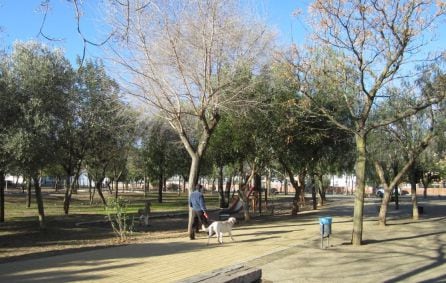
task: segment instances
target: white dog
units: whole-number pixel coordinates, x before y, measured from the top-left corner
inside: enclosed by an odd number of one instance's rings
[[[215,233],[218,240],[220,244],[223,244],[223,233],[228,233],[231,238],[232,242],[234,240],[232,236],[232,228],[233,226],[236,222],[236,218],[232,217],[228,218],[228,220],[224,221],[214,221],[207,229],[203,224],[201,229],[208,232],[208,240],[207,244],[209,245],[209,243],[211,236]]]

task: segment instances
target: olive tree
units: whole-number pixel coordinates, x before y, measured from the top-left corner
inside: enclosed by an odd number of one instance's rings
[[[4,210],[4,200],[5,180],[5,176],[12,161],[6,150],[6,145],[8,141],[10,131],[14,129],[14,123],[17,119],[18,105],[13,98],[11,86],[11,82],[9,72],[9,56],[6,54],[0,53],[0,222],[4,222],[5,211]]]
[[[40,227],[45,227],[43,202],[40,185],[40,174],[43,169],[56,161],[59,143],[59,136],[67,110],[73,75],[71,66],[60,50],[53,50],[39,43],[33,42],[15,43],[11,57],[10,74],[15,83],[13,89],[14,100],[19,104],[18,113],[18,118],[15,130],[11,132],[7,150],[16,161],[21,170],[33,180],[38,208]]]

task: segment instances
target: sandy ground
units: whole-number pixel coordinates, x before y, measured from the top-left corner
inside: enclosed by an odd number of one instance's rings
[[[200,232],[194,242],[186,238],[172,238],[140,243],[117,247],[0,264],[0,282],[177,282],[200,274],[204,274],[229,266],[241,264],[261,268],[263,282],[446,282],[446,200],[438,199],[420,200],[425,212],[419,221],[411,221],[409,197],[403,198],[400,209],[396,211],[391,203],[387,227],[379,227],[376,222],[378,199],[374,198],[366,199],[364,223],[364,245],[357,247],[350,246],[352,223],[353,197],[330,197],[330,202],[327,206],[316,211],[305,212],[295,217],[271,216],[270,222],[253,220],[250,224],[236,226],[233,232],[235,243],[226,237],[223,245],[217,244],[215,238],[211,239],[211,244],[207,246],[207,236]],[[322,216],[331,216],[333,221],[329,247],[322,249],[321,245],[318,219]]]
[[[393,202],[389,207],[388,227],[379,227],[376,220],[378,200],[369,199],[365,207],[364,235],[363,233],[364,245],[357,247],[350,246],[352,226],[351,218],[352,214],[352,203],[348,201],[342,201],[323,210],[323,214],[333,217],[333,233],[330,238],[330,246],[322,250],[320,238],[312,237],[317,229],[304,229],[306,236],[294,246],[251,261],[250,265],[262,268],[264,282],[446,282],[446,200],[438,199],[420,200],[418,204],[424,207],[424,213],[419,221],[411,221],[411,207],[409,198],[403,198],[399,211],[395,210]]]

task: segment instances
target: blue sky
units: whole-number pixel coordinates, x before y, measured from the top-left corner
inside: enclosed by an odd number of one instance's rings
[[[43,31],[47,36],[59,40],[53,41],[46,40],[44,37],[38,35],[44,16],[40,4],[42,0],[0,0],[0,26],[1,30],[0,37],[0,47],[9,47],[16,41],[40,40],[48,45],[63,48],[67,57],[73,62],[77,55],[81,55],[83,51],[83,42],[77,31],[75,16],[73,5],[66,0],[50,0],[51,8],[47,15]],[[82,30],[91,40],[95,41],[98,37],[94,32],[95,28],[90,28],[95,26],[94,19],[95,14],[91,12],[86,14],[82,21]],[[92,56],[98,53],[98,49],[90,46],[87,50],[87,56]],[[86,11],[94,11],[94,8]],[[95,0],[89,2],[92,3],[97,1]]]
[[[10,47],[15,40],[25,41],[33,39],[38,39],[49,45],[63,48],[68,59],[74,62],[77,55],[82,55],[83,49],[83,42],[76,30],[75,14],[72,3],[67,0],[50,0],[51,9],[48,14],[43,30],[45,35],[62,40],[51,42],[38,35],[43,18],[43,11],[39,12],[41,0],[0,0],[0,48]],[[268,22],[280,32],[279,42],[287,43],[293,40],[302,43],[305,33],[304,25],[292,16],[292,12],[299,7],[304,10],[310,0],[251,0],[258,5],[260,13],[266,15]],[[106,37],[106,33],[100,25],[98,7],[102,0],[85,0],[83,5],[85,14],[81,23],[81,29],[88,39],[97,42],[103,41]],[[439,39],[433,46],[444,48],[446,44],[446,24],[443,22],[439,29]],[[86,57],[92,57],[100,55],[99,49],[93,46],[88,46]]]
[[[45,34],[53,38],[60,39],[60,41],[51,42],[38,35],[42,22],[44,14],[40,6],[41,0],[0,0],[0,48],[10,47],[15,40],[25,41],[35,39],[40,40],[49,45],[63,48],[67,57],[73,62],[77,55],[81,55],[83,50],[83,42],[76,29],[75,12],[72,4],[65,0],[50,0],[51,9],[47,16],[43,30]],[[298,5],[302,5],[309,1],[303,0],[263,0],[256,3],[262,3],[260,9],[262,13],[266,13],[269,23],[274,26],[281,33],[280,37],[280,41],[288,43],[291,39],[291,31],[293,28],[293,39],[302,38],[302,25],[291,15]],[[98,4],[102,0],[90,0],[83,1],[86,13],[82,19],[81,26],[82,30],[91,41],[100,42],[106,38],[105,32],[100,32],[103,28],[100,27],[100,23],[95,20],[99,18],[100,11],[97,11]],[[88,46],[87,51],[87,56],[92,56],[99,55],[99,49],[92,46]]]

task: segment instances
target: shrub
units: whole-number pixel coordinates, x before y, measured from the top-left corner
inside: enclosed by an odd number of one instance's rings
[[[129,203],[128,201],[121,198],[116,199],[112,198],[108,200],[107,213],[107,217],[111,224],[112,228],[114,232],[119,238],[121,242],[126,242],[129,238],[129,237],[133,232],[134,223],[133,222],[133,218],[128,216],[130,215],[127,212],[127,207]]]

